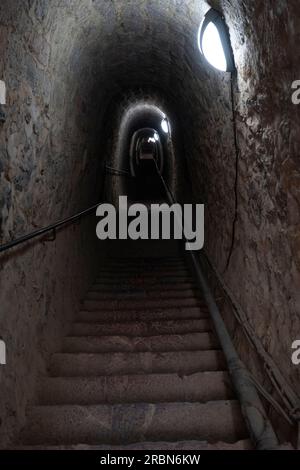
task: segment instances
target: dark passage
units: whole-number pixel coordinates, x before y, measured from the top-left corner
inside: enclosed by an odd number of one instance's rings
[[[300,269],[299,62],[300,0],[30,0],[0,0],[0,448],[101,448],[111,446],[151,449],[243,449],[296,448],[299,444],[300,367],[297,352],[300,328]],[[127,196],[129,203],[172,203],[205,205],[205,240],[204,249],[191,255],[173,240],[101,242],[96,235],[96,207],[103,202],[117,206],[119,196]]]
[[[139,201],[150,202],[161,202],[165,199],[164,189],[162,185],[161,181],[157,173],[157,169],[153,160],[145,160],[141,164],[136,177],[135,188],[135,199]]]

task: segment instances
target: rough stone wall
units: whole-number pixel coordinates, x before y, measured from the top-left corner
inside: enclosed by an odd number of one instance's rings
[[[6,123],[0,127],[0,188],[1,244],[84,209],[98,199],[100,190],[97,186],[98,158],[97,136],[95,136],[95,114],[99,114],[87,83],[91,80],[88,66],[77,62],[73,47],[64,36],[64,17],[58,18],[57,11],[51,9],[52,2],[1,1],[0,10],[0,76],[6,83],[8,92],[6,109],[7,117]],[[7,364],[0,369],[1,403],[0,408],[1,419],[0,436],[3,446],[16,429],[16,424],[22,424],[26,402],[33,397],[34,379],[38,370],[44,370],[43,358],[47,352],[58,347],[61,335],[74,313],[79,307],[79,301],[94,275],[96,242],[95,231],[95,221],[90,218],[77,225],[59,231],[54,242],[41,243],[37,241],[0,256],[0,334],[7,346]]]
[[[297,51],[300,12],[297,0],[260,1],[218,0],[207,3],[224,11],[230,30],[238,71],[235,95],[239,147],[238,184],[238,208],[234,248],[229,267],[224,273],[231,245],[235,206],[236,155],[234,146],[229,77],[208,69],[197,49],[197,31],[208,4],[197,0],[2,0],[0,6],[0,78],[6,81],[8,90],[7,121],[0,129],[0,186],[1,240],[6,241],[94,202],[100,193],[99,180],[104,148],[101,132],[105,112],[112,98],[130,87],[157,89],[174,110],[181,125],[185,147],[184,153],[196,202],[206,202],[206,250],[244,309],[266,348],[295,387],[299,389],[299,372],[290,363],[290,345],[299,331],[299,170],[297,148],[299,128],[299,108],[291,104],[291,84],[298,76],[299,51]],[[67,317],[80,296],[79,279],[83,290],[93,270],[82,272],[84,256],[92,253],[93,243],[88,246],[69,228],[54,244],[40,245],[1,263],[1,311],[2,331],[15,342],[14,368],[8,369],[2,381],[7,391],[2,402],[4,423],[8,415],[11,423],[23,413],[25,402],[31,394],[31,384],[40,361],[22,353],[24,345],[44,331],[44,339],[49,334],[51,322],[37,320],[40,310],[53,312],[53,324],[60,325],[62,309]],[[243,342],[237,339],[240,351],[250,365],[252,357]],[[67,303],[64,310],[60,293],[63,277]],[[76,281],[67,275],[71,268],[76,274]],[[80,246],[88,251],[78,254]],[[10,394],[15,386],[17,397]],[[28,268],[32,274],[25,278]],[[55,249],[59,256],[52,256]]]
[[[216,0],[207,3],[224,13],[230,32],[238,74],[234,79],[234,100],[238,142],[238,161],[236,173],[236,154],[231,107],[230,78],[206,67],[199,72],[204,83],[198,87],[202,90],[201,104],[190,105],[194,116],[189,123],[186,136],[191,178],[195,200],[206,202],[206,252],[230,290],[235,296],[265,348],[296,392],[300,394],[300,369],[291,362],[291,343],[300,337],[300,277],[299,212],[300,208],[299,187],[299,150],[300,108],[292,103],[292,82],[299,79],[299,47],[300,7],[297,1],[267,1]],[[267,383],[260,361],[233,320],[232,309],[223,303],[221,292],[220,304],[239,351],[245,362],[260,380]],[[233,233],[234,239],[232,256],[227,267]],[[235,216],[235,199],[237,195],[237,213]]]
[[[223,277],[241,305],[265,348],[296,391],[300,393],[300,369],[291,363],[291,343],[300,336],[300,299],[299,295],[300,277],[299,221],[300,209],[299,186],[299,139],[300,119],[299,108],[291,102],[291,86],[293,81],[299,79],[299,51],[296,46],[299,42],[300,8],[298,1],[234,2],[214,2],[215,6],[223,8],[231,33],[237,68],[237,90],[235,94],[239,152],[237,193],[238,199],[236,229],[234,248],[230,264]],[[222,275],[224,264],[215,245],[215,238],[211,236],[206,249]],[[250,351],[246,352],[244,341],[240,336],[238,343],[247,363],[254,362]],[[217,174],[218,163],[214,160],[210,167],[210,174]],[[228,189],[234,198],[234,188],[229,185]],[[213,213],[212,218],[218,223],[217,213]],[[219,179],[222,187],[225,180]],[[259,369],[253,363],[253,370]]]

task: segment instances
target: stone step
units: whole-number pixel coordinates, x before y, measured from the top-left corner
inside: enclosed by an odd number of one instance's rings
[[[185,284],[194,285],[195,283],[194,278],[190,276],[178,277],[163,276],[151,277],[143,278],[142,276],[138,276],[134,278],[119,278],[116,274],[115,276],[107,277],[96,280],[94,284],[99,285],[121,285],[128,286],[126,285],[143,286],[156,285],[162,288],[166,284],[170,284],[177,287],[177,285]]]
[[[152,300],[148,299],[146,302],[142,299],[104,300],[88,299],[83,301],[82,304],[84,309],[89,311],[94,310],[135,310],[139,309],[143,310],[147,307],[147,310],[154,309],[159,309],[177,307],[183,307],[181,308],[190,307],[201,307],[205,308],[202,302],[196,298],[178,299],[158,299]]]
[[[59,405],[66,404],[89,405],[105,403],[109,404],[146,402],[151,403],[174,402],[204,402],[216,400],[227,400],[235,397],[230,383],[230,379],[227,372],[201,372],[186,376],[179,376],[175,374],[161,374],[141,375],[86,377],[67,377],[46,378],[40,381],[38,388],[38,401],[40,405]]]
[[[47,450],[51,451],[56,450],[76,450],[81,451],[85,450],[98,451],[116,451],[120,450],[127,451],[143,450],[150,451],[188,451],[192,450],[196,451],[211,450],[217,451],[226,450],[254,450],[250,440],[244,439],[236,442],[232,444],[224,442],[218,442],[211,444],[206,441],[187,441],[167,442],[163,441],[159,442],[143,442],[126,445],[92,445],[82,444],[63,446],[64,445],[50,446],[48,445],[24,446],[13,447],[9,450]]]
[[[83,353],[122,352],[164,352],[179,351],[210,350],[219,349],[219,344],[215,336],[211,333],[191,333],[184,335],[164,335],[145,337],[111,336],[89,337],[68,337],[64,338],[62,352],[74,353],[78,352]]]
[[[170,282],[177,281],[183,279],[190,281],[192,281],[192,277],[190,273],[183,272],[179,273],[174,272],[174,273],[168,272],[170,273],[161,272],[163,273],[151,273],[147,274],[141,273],[123,274],[120,272],[111,273],[103,274],[95,279],[95,283],[99,282],[103,282],[103,280],[109,280],[107,281],[113,280],[116,282],[120,282],[124,281],[129,282],[139,281],[140,282],[152,282],[152,280],[169,279]]]
[[[221,441],[231,443],[238,441],[247,437],[247,432],[241,414],[239,404],[235,401],[217,401],[204,404],[194,403],[137,404],[117,405],[80,406],[76,405],[44,406],[36,406],[28,409],[28,424],[24,432],[23,439],[23,444],[51,444],[55,445],[79,443],[93,445],[106,444],[128,444],[145,440],[156,441],[165,440],[169,441],[196,440],[204,440],[212,443]]]
[[[201,308],[190,307],[188,308],[174,308],[170,309],[168,308],[161,310],[154,309],[150,310],[142,310],[104,311],[87,311],[83,310],[78,313],[76,318],[78,322],[91,322],[98,323],[96,322],[104,323],[109,322],[111,323],[134,322],[138,321],[143,322],[159,321],[178,320],[209,319],[209,313]]]
[[[125,267],[118,269],[112,269],[106,268],[101,270],[97,272],[97,276],[96,280],[105,277],[113,277],[117,276],[119,278],[130,278],[141,277],[145,278],[152,277],[180,277],[191,276],[191,272],[186,268],[180,268],[176,267],[168,269],[164,268],[158,269],[154,269],[134,268],[130,269]]]
[[[208,351],[195,351],[163,352],[155,353],[151,352],[135,353],[106,353],[96,354],[78,353],[74,354],[68,353],[57,353],[52,356],[50,363],[49,371],[52,376],[64,376],[68,377],[110,375],[148,374],[159,373],[177,373],[180,375],[186,375],[204,371],[209,371],[226,370],[225,358],[220,350],[210,350]]]
[[[126,336],[152,336],[178,334],[185,334],[199,332],[208,332],[212,330],[212,325],[209,319],[190,319],[188,320],[144,321],[131,322],[109,323],[77,322],[73,324],[70,335],[73,336]]]
[[[185,260],[181,258],[167,259],[163,260],[160,258],[138,258],[134,259],[133,258],[129,259],[115,260],[110,259],[103,263],[102,267],[109,267],[116,270],[120,269],[123,267],[137,268],[136,267],[145,269],[155,267],[168,267],[172,268],[175,266],[183,267],[186,268],[187,266]]]
[[[39,380],[37,390],[37,405],[28,407],[28,418],[21,440],[23,449],[92,449],[111,450],[124,449],[158,450],[251,449],[239,404],[236,400],[228,372],[225,358],[214,332],[208,309],[183,258],[178,255],[164,258],[132,258],[111,260],[100,267],[96,281],[81,304],[81,309],[68,336],[63,339],[61,352],[52,355],[48,369],[49,375]]]
[[[189,269],[188,265],[184,262],[179,262],[159,263],[155,260],[154,262],[145,262],[129,263],[125,263],[117,264],[109,262],[105,262],[99,266],[98,272],[109,271],[109,272],[114,271],[114,272],[118,271],[122,271],[122,270],[130,272],[135,270],[141,271],[146,273],[152,271],[171,270],[176,269],[187,270]]]

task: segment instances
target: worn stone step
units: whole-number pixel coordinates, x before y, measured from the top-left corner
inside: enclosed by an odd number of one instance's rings
[[[144,299],[127,299],[105,300],[89,299],[82,301],[83,309],[88,310],[135,310],[139,309],[144,310],[146,307],[148,311],[153,308],[158,309],[177,307],[183,307],[181,308],[190,307],[201,307],[206,308],[201,301],[196,298],[178,299],[158,299],[152,300],[148,299],[146,303]]]
[[[145,337],[111,336],[89,337],[66,337],[63,341],[63,352],[77,353],[75,352],[86,353],[117,352],[160,352],[179,351],[208,350],[219,349],[219,344],[214,334],[210,333],[191,333],[183,335],[164,335]]]
[[[212,325],[209,319],[187,319],[189,320],[144,321],[113,323],[108,323],[78,322],[74,323],[71,329],[70,335],[75,336],[120,336],[152,336],[178,334],[185,334],[197,332],[208,332],[212,330]]]
[[[98,354],[94,353],[58,353],[53,355],[50,362],[49,370],[52,376],[87,376],[110,375],[146,374],[159,373],[177,373],[181,375],[186,375],[204,371],[226,370],[225,358],[220,350],[210,350],[208,351],[190,351],[170,352],[116,353],[104,353]]]
[[[134,289],[126,291],[126,290],[115,289],[114,291],[109,292],[100,290],[102,289],[92,288],[87,294],[86,299],[91,300],[103,300],[110,301],[128,299],[138,300],[142,300],[146,303],[149,299],[152,302],[159,299],[163,300],[168,299],[174,299],[182,301],[182,300],[192,298],[198,298],[201,302],[201,292],[194,289],[178,290],[175,289],[171,290],[170,289],[166,290],[147,291],[146,289]],[[205,304],[203,300],[203,307]]]
[[[121,268],[117,270],[115,269],[105,269],[98,271],[96,280],[108,277],[108,278],[117,276],[118,279],[127,278],[132,278],[141,277],[145,278],[160,277],[164,276],[165,277],[180,277],[191,276],[191,272],[186,268],[158,269],[150,269],[146,270],[142,268],[140,269],[133,269]]]
[[[114,269],[119,269],[125,266],[128,267],[140,267],[145,268],[150,267],[170,267],[179,266],[186,267],[186,263],[184,259],[180,258],[168,259],[163,260],[160,258],[144,258],[112,260],[111,258],[104,263],[103,264],[104,267],[108,266]]]
[[[113,283],[109,284],[101,283],[96,283],[92,286],[91,291],[96,292],[115,295],[115,294],[138,293],[145,293],[149,295],[160,294],[166,291],[182,293],[186,291],[195,292],[200,292],[199,288],[193,283],[176,283],[175,286],[173,282],[169,284],[161,282],[156,284],[140,285],[119,284]]]
[[[95,445],[79,444],[63,446],[64,445],[50,446],[48,445],[24,446],[13,447],[9,450],[68,450],[81,451],[85,450],[98,451],[108,451],[106,450],[116,451],[120,450],[127,451],[141,450],[156,451],[160,450],[165,451],[169,451],[212,450],[216,451],[227,450],[253,450],[252,442],[248,439],[244,439],[236,442],[232,444],[224,442],[218,442],[211,444],[206,441],[187,441],[167,442],[163,441],[159,442],[143,442],[126,445]]]
[[[102,322],[116,323],[125,322],[134,322],[138,321],[145,322],[171,320],[209,319],[209,313],[205,310],[198,308],[173,308],[172,309],[156,310],[157,309],[147,310],[108,311],[87,311],[83,310],[78,313],[76,318],[78,322],[95,322],[93,323]]]
[[[201,372],[186,376],[179,376],[175,374],[134,375],[105,377],[64,377],[46,378],[40,381],[38,387],[38,401],[40,405],[76,404],[80,405],[130,403],[147,402],[151,403],[174,402],[204,402],[216,400],[234,399],[234,393],[231,386],[229,377],[227,372]]]
[[[186,279],[190,281],[192,280],[192,275],[188,272],[165,272],[147,273],[149,274],[143,273],[134,273],[130,274],[128,273],[124,273],[120,272],[108,273],[103,273],[96,278],[95,282],[101,282],[104,280],[113,280],[118,282],[122,281],[131,282],[135,281],[135,280],[148,282],[154,280],[160,279],[162,278],[177,281],[182,279]]]
[[[239,404],[235,401],[217,401],[204,404],[194,403],[135,404],[119,405],[78,406],[74,405],[48,406],[39,406],[31,407],[28,411],[28,423],[23,435],[23,444],[50,444],[57,445],[77,443],[99,445],[99,443],[116,444],[126,444],[148,440],[156,441],[165,440],[170,441],[195,440],[193,439],[204,440],[212,443],[221,441],[232,443],[247,437],[247,432],[241,414]]]
[[[116,276],[107,277],[95,280],[95,284],[102,285],[121,285],[125,286],[129,285],[136,286],[148,286],[154,285],[163,287],[166,284],[176,285],[187,284],[193,285],[195,282],[194,278],[190,276],[178,277],[163,276],[151,277],[143,278],[142,276],[138,276],[134,278],[119,278],[116,274]]]
[[[170,270],[190,270],[187,264],[183,262],[163,263],[156,263],[158,262],[150,263],[145,262],[141,263],[123,263],[118,265],[107,262],[99,266],[98,273],[105,272],[109,272],[124,271],[128,272],[135,271],[141,271],[144,273],[155,271]]]

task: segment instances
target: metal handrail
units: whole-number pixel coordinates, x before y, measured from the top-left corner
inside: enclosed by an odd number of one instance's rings
[[[24,236],[18,238],[2,245],[0,245],[0,254],[15,247],[26,242],[41,236],[45,234],[50,232],[55,231],[59,228],[65,225],[68,225],[75,222],[80,219],[85,217],[94,212],[97,207],[101,204],[99,203],[89,207],[89,208],[74,215],[63,219],[57,222],[40,229],[38,229]]]
[[[209,310],[213,324],[224,354],[233,385],[239,400],[244,418],[252,440],[257,450],[273,450],[279,448],[279,443],[277,437],[270,421],[267,416],[255,385],[248,370],[240,359],[212,293],[210,289],[198,259],[193,251],[188,252],[191,264]],[[174,195],[159,170],[154,159],[157,171],[166,192],[167,198],[170,204],[176,203]],[[182,230],[183,238],[188,242],[185,236],[183,228]]]

